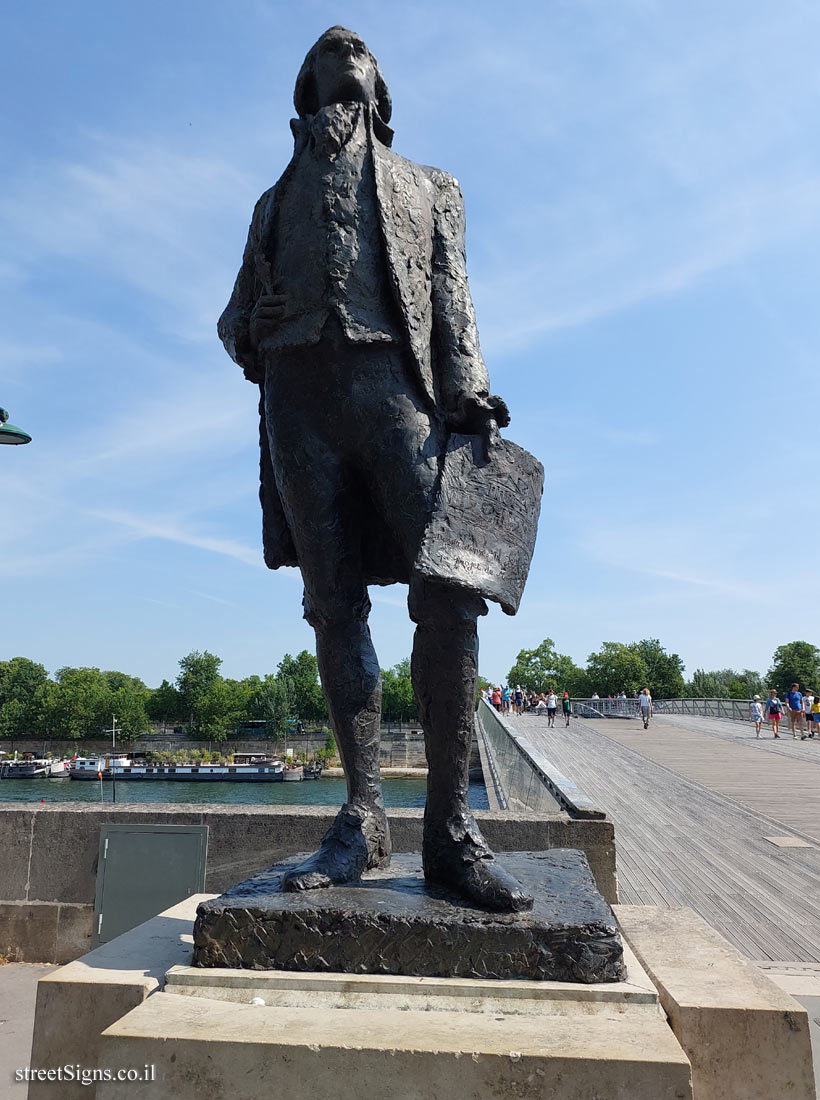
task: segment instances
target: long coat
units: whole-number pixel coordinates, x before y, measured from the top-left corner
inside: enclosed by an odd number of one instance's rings
[[[441,170],[416,164],[398,155],[371,134],[376,200],[393,296],[405,331],[410,358],[421,388],[431,406],[443,415],[456,411],[463,396],[488,396],[489,380],[481,352],[466,271],[464,206],[457,180]],[[268,292],[263,275],[275,255],[277,218],[283,195],[306,144],[310,119],[291,122],[296,140],[294,156],[279,181],[260,198],[255,207],[243,260],[231,298],[218,323],[218,333],[227,351],[260,388],[260,499],[262,504],[264,559],[269,568],[300,564],[276,486],[267,437],[264,409],[264,361],[252,348],[249,335],[250,314],[259,298]],[[373,530],[364,533],[365,571],[368,583],[383,584],[408,580],[407,567],[379,517],[373,517]]]

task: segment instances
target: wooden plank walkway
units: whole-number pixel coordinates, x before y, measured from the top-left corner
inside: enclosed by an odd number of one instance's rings
[[[819,739],[793,740],[790,732],[782,733],[777,741],[764,729],[759,740],[751,724],[692,716],[664,715],[653,717],[646,732],[639,721],[611,720],[589,721],[589,725],[608,737],[684,777],[820,841],[820,743]]]
[[[547,729],[546,718],[527,715],[514,720],[558,768],[580,785],[615,823],[620,897],[624,903],[691,906],[749,958],[820,963],[820,813],[815,817],[813,795],[820,781],[820,766],[812,759],[796,759],[798,746],[820,747],[813,742],[796,742],[784,752],[766,749],[698,728],[699,718],[654,719],[648,732],[636,721],[573,719],[570,728]],[[764,838],[788,835],[808,846],[780,848]],[[753,799],[777,812],[777,818],[750,804]],[[723,787],[751,800],[748,805],[727,794]],[[792,786],[799,778],[801,795],[795,795]],[[811,805],[805,812],[796,805],[803,800]]]

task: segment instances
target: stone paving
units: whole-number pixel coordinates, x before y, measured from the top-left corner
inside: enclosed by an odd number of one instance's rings
[[[18,1083],[14,1080],[15,1071],[29,1066],[36,995],[36,984],[40,977],[54,970],[54,966],[42,964],[10,963],[0,966],[0,1096],[5,1100],[24,1100],[27,1094],[27,1086],[24,1082]]]

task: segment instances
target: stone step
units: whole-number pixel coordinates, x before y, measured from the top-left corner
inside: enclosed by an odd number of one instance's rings
[[[502,1097],[572,1100],[692,1100],[689,1062],[660,1013],[630,1010],[590,1015],[583,1010],[550,1017],[366,1009],[348,1010],[266,1007],[179,996],[158,992],[107,1029],[102,1035],[101,1064],[108,1066],[154,1066],[150,1100],[201,1100],[205,1097],[257,1100],[282,1095],[291,1100],[360,1100],[368,1094],[383,1100],[481,1100]],[[134,1100],[135,1083],[109,1081],[97,1085],[98,1100]]]

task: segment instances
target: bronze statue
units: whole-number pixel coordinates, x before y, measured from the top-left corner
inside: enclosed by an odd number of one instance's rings
[[[270,568],[298,564],[304,580],[304,614],[315,630],[321,680],[348,784],[348,798],[317,852],[288,875],[284,889],[302,890],[358,880],[364,870],[389,864],[391,847],[379,776],[380,674],[368,627],[368,584],[409,583],[409,613],[416,624],[412,658],[413,683],[424,732],[429,771],[423,846],[424,875],[479,906],[512,911],[530,907],[531,899],[495,860],[468,808],[468,767],[474,716],[478,617],[487,611],[484,594],[515,611],[531,556],[540,496],[540,466],[496,432],[510,421],[505,402],[490,392],[466,276],[463,200],[456,180],[441,170],[414,164],[391,151],[391,100],[376,59],[357,35],[337,25],[322,35],[306,56],[295,86],[294,155],[282,177],[257,203],[234,292],[218,326],[227,351],[261,391],[261,491],[265,561]],[[523,500],[523,530],[508,538],[503,520]]]

